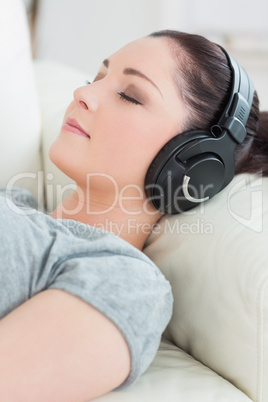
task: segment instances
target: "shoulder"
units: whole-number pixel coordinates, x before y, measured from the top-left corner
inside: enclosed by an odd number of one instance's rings
[[[169,283],[152,260],[141,251],[131,245],[127,242],[116,236],[112,233],[77,222],[69,221],[63,225],[69,224],[69,228],[66,233],[71,229],[70,247],[60,260],[61,270],[68,267],[69,274],[73,268],[76,276],[80,274],[88,276],[95,272],[97,277],[105,276],[107,283],[110,286],[119,282],[126,287],[136,284],[139,288],[145,286],[149,282],[155,286],[171,289]],[[72,238],[74,234],[77,241],[72,243]]]

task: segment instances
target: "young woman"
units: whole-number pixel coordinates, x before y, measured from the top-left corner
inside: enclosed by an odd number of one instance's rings
[[[190,129],[210,129],[220,117],[230,96],[232,78],[228,60],[220,48],[202,37],[178,32],[163,31],[130,43],[104,61],[93,83],[75,90],[73,99],[64,116],[62,129],[50,150],[50,158],[60,169],[77,182],[77,189],[61,203],[50,216],[32,209],[32,197],[15,189],[11,195],[12,203],[6,196],[0,197],[1,240],[0,357],[0,399],[10,401],[82,401],[91,399],[120,386],[130,385],[145,371],[155,355],[161,335],[171,316],[172,297],[169,285],[155,266],[141,252],[152,227],[162,215],[145,196],[144,181],[150,164],[161,148],[176,135]],[[247,137],[235,150],[237,173],[259,171],[267,175],[267,113],[259,113],[256,92],[247,125]]]

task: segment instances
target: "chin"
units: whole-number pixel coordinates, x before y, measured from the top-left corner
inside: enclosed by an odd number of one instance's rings
[[[75,180],[73,176],[73,172],[74,170],[72,164],[72,159],[69,154],[70,153],[69,148],[69,146],[66,150],[66,147],[59,137],[51,144],[49,151],[49,157],[51,161],[56,167],[73,180]]]
[[[58,167],[60,170],[61,160],[63,159],[60,155],[58,143],[58,137],[52,144],[50,147],[49,152],[49,157],[52,163]]]
[[[49,151],[49,157],[52,163],[65,175],[82,187],[86,185],[87,175],[87,171],[85,170],[85,166],[83,166],[84,154],[81,158],[81,147],[76,148],[76,144],[71,141],[66,141],[66,138],[59,135],[55,141],[51,145]]]

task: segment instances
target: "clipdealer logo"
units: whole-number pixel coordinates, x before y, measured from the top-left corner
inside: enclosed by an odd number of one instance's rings
[[[262,232],[263,228],[263,180],[262,176],[250,175],[252,176],[241,176],[240,180],[236,179],[231,185],[230,189],[227,195],[227,208],[232,218],[248,229],[257,232]],[[20,185],[21,180],[34,184],[37,191],[37,202],[41,207],[45,198],[52,204],[55,199],[59,204],[67,191],[78,191],[75,183],[59,184],[55,183],[53,173],[36,172],[38,173],[26,172],[14,175],[9,181],[6,187],[7,202],[11,209],[15,207],[17,214],[21,212],[15,206],[12,201],[12,197],[13,189]],[[105,214],[114,208],[117,202],[122,210],[131,216],[134,212],[129,210],[125,207],[125,202],[131,198],[136,199],[142,199],[142,193],[141,189],[134,185],[128,185],[120,190],[115,180],[110,176],[106,174],[89,174],[87,178],[88,197],[90,198],[90,181],[101,178],[109,181],[114,190],[114,203],[108,206],[104,206],[103,210],[97,212]],[[170,227],[166,228],[168,232],[186,232],[184,231],[193,232],[212,233],[213,231],[205,225],[205,221],[202,220],[198,222],[198,229],[187,227]],[[199,214],[204,215],[207,204],[201,203],[198,208]],[[145,199],[143,206],[144,210],[148,213],[154,213],[148,210],[149,199]],[[128,198],[128,191],[130,187],[136,190],[135,196]],[[191,215],[196,213],[196,208],[183,213],[186,215]],[[74,210],[67,212],[72,213],[79,212],[80,203]],[[28,215],[37,212],[33,210],[27,210]],[[94,211],[88,210],[88,213],[94,214]],[[20,213],[25,214],[25,210]],[[241,201],[241,192],[243,196]],[[79,195],[84,197],[84,194]]]

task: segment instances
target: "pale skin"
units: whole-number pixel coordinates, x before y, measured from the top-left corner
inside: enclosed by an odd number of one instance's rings
[[[167,41],[162,38],[144,38],[129,44],[105,60],[94,82],[75,90],[73,99],[65,114],[63,128],[50,150],[50,159],[77,183],[77,189],[61,203],[51,215],[52,218],[66,218],[97,226],[108,221],[115,232],[118,226],[122,229],[120,236],[137,248],[142,249],[151,228],[161,215],[147,202],[143,187],[146,172],[155,155],[168,140],[181,131],[186,114],[183,103],[179,98],[172,76],[173,59]],[[121,384],[129,375],[131,363],[128,347],[122,334],[113,323],[97,310],[78,298],[64,291],[55,289],[43,291],[0,320],[0,400],[12,402],[71,402],[86,401],[108,392]],[[74,118],[89,135],[83,136],[74,134],[66,122],[68,118]]]

